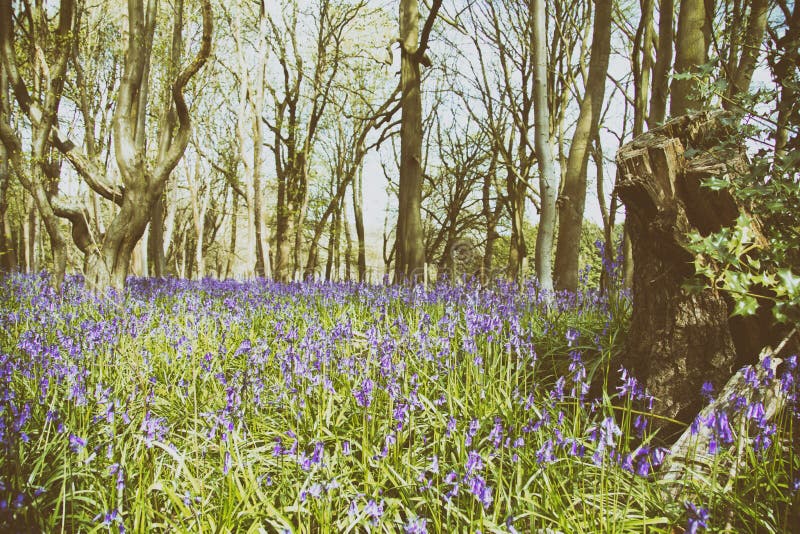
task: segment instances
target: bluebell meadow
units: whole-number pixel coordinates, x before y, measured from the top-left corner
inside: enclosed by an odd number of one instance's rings
[[[787,528],[791,505],[797,506],[800,469],[798,454],[798,359],[787,358],[774,374],[747,373],[752,392],[778,384],[789,399],[778,415],[768,419],[757,394],[746,395],[730,409],[692,423],[713,429],[712,447],[722,473],[732,461],[741,462],[734,479],[699,476],[682,481],[681,499],[666,498],[657,473],[668,454],[651,430],[654,400],[627,371],[610,364],[622,346],[630,301],[591,290],[549,298],[534,284],[439,284],[429,288],[383,285],[130,279],[126,291],[97,297],[85,291],[80,277],[69,278],[60,292],[53,291],[45,274],[4,276],[0,287],[0,529],[113,532],[157,530],[175,532],[537,532],[622,532],[719,531],[732,524],[737,532],[778,532]],[[613,379],[620,386],[591,391]]]

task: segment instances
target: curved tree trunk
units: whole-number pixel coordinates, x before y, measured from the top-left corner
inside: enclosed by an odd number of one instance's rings
[[[702,113],[678,118],[637,138],[620,149],[617,155],[618,173],[617,192],[627,208],[627,224],[633,248],[633,314],[626,346],[619,360],[658,399],[655,408],[657,414],[685,422],[690,422],[701,406],[701,386],[708,379],[718,390],[740,365],[755,360],[758,350],[768,342],[769,329],[752,328],[758,317],[729,319],[731,304],[719,293],[710,289],[692,292],[683,289],[684,282],[694,274],[694,254],[687,249],[687,233],[694,230],[707,235],[735,222],[741,210],[728,191],[714,191],[700,186],[703,180],[727,172],[746,172],[748,164],[743,150],[735,151],[716,146],[725,133],[719,114]],[[732,335],[732,330],[749,332],[762,340],[738,338]],[[690,146],[703,154],[687,160],[684,150]],[[762,235],[754,222],[754,235]],[[678,428],[663,424],[669,432]]]

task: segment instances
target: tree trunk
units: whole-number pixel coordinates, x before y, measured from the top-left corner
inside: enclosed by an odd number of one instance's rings
[[[421,215],[422,171],[421,165],[422,157],[422,115],[420,65],[416,58],[418,43],[419,23],[418,0],[400,0],[401,78],[402,90],[401,147],[397,233],[397,249],[395,261],[396,281],[414,281],[422,276],[425,259]]]
[[[8,207],[8,193],[11,176],[8,150],[0,140],[0,271],[11,271],[16,269],[17,262],[15,249],[8,225],[7,211]],[[8,89],[7,76],[4,68],[0,65],[0,120],[6,122],[10,115],[10,108],[8,98]]]
[[[166,260],[164,250],[164,195],[162,195],[154,202],[150,216],[148,242],[147,246],[148,250],[147,255],[152,267],[152,276],[159,278],[164,277],[166,273]]]
[[[742,42],[742,50],[737,66],[731,61],[728,66],[726,77],[728,81],[726,96],[722,103],[725,109],[732,109],[735,104],[735,98],[741,94],[748,92],[760,51],[767,23],[768,7],[768,0],[753,0],[750,9],[747,26]],[[732,27],[731,32],[737,32],[740,28]]]
[[[233,271],[233,267],[236,257],[236,243],[237,235],[238,213],[238,196],[236,192],[232,190],[231,197],[231,230],[229,243],[225,261],[225,271],[224,278],[226,279],[230,278]]]
[[[362,283],[366,282],[366,256],[365,233],[363,214],[363,167],[359,167],[356,174],[352,190],[353,200],[353,205],[355,221],[355,226],[358,244],[358,281]]]
[[[683,289],[683,283],[694,274],[694,254],[687,249],[687,233],[694,230],[706,235],[734,223],[741,209],[727,191],[712,191],[700,185],[704,179],[726,172],[745,172],[747,167],[745,151],[725,150],[715,145],[725,136],[720,115],[704,113],[677,118],[637,138],[620,149],[617,155],[618,176],[617,191],[626,208],[634,261],[633,282],[633,313],[626,346],[618,360],[658,399],[654,413],[688,423],[700,409],[702,383],[709,380],[719,389],[734,370],[757,356],[732,336],[729,318],[731,304],[719,293],[709,289],[692,292]],[[704,151],[703,155],[688,159],[683,156],[687,146]],[[662,423],[667,432],[675,430],[675,426]],[[754,226],[755,235],[762,235]]]
[[[420,70],[422,63],[430,67],[430,62],[425,56],[428,38],[435,18],[441,5],[441,0],[434,0],[423,30],[419,30],[419,11],[418,0],[400,0],[400,12],[399,16],[401,55],[401,151],[399,176],[399,201],[396,243],[395,274],[396,281],[413,281],[423,279],[425,256],[423,229],[421,215],[422,193],[422,111]]]
[[[555,283],[557,288],[573,292],[578,290],[579,254],[587,184],[587,170],[591,144],[597,130],[604,98],[610,51],[610,37],[612,2],[608,0],[596,0],[595,5],[594,26],[586,91],[580,106],[579,116],[569,151],[565,180],[559,200],[558,225],[558,238],[555,263]]]
[[[674,74],[691,74],[696,73],[697,67],[706,63],[708,46],[710,35],[710,18],[706,12],[706,0],[682,0],[680,6],[676,39],[675,60]],[[704,103],[696,93],[697,82],[691,78],[673,78],[671,86],[671,98],[670,113],[674,117],[693,111],[699,111]]]
[[[666,106],[668,91],[669,72],[672,65],[673,49],[673,28],[674,0],[659,0],[659,29],[657,54],[653,70],[652,85],[652,94],[648,119],[648,128],[654,128],[664,121],[666,113]]]
[[[339,241],[339,219],[341,215],[341,205],[338,203],[330,224],[329,231],[326,263],[325,276],[325,280],[329,282],[334,280],[334,276],[333,271],[335,263],[336,251]]]
[[[633,49],[634,103],[634,113],[633,136],[635,137],[643,133],[647,110],[648,94],[650,87],[650,78],[653,62],[651,50],[652,46],[652,28],[654,4],[654,0],[640,0],[641,17],[634,40]]]
[[[343,224],[344,228],[343,231],[345,239],[345,259],[344,257],[345,269],[344,280],[348,282],[352,280],[351,265],[352,267],[352,260],[353,242],[351,229],[349,219],[347,216],[346,202],[343,212]]]
[[[205,277],[206,273],[204,251],[204,242],[205,222],[209,199],[209,195],[202,186],[200,173],[201,171],[199,155],[195,159],[194,172],[190,171],[189,166],[187,161],[185,172],[190,192],[190,201],[195,238],[194,263],[196,267],[196,279],[200,280]]]
[[[524,217],[527,185],[521,180],[518,179],[510,169],[507,172],[507,188],[509,209],[511,221],[511,231],[509,247],[508,274],[508,280],[519,280],[521,276],[523,260],[527,255],[527,247],[524,234]]]
[[[539,215],[539,227],[536,233],[536,249],[535,253],[536,273],[540,287],[546,291],[553,291],[553,239],[556,227],[556,198],[558,191],[558,178],[553,157],[553,146],[550,140],[550,112],[547,106],[547,51],[545,47],[545,9],[544,0],[534,0],[532,4],[533,16],[533,69],[534,75],[533,88],[534,138],[539,165],[539,198],[542,206]]]

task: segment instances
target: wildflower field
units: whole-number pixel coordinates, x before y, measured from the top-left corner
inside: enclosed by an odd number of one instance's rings
[[[797,513],[800,471],[796,358],[787,358],[774,373],[750,373],[753,395],[743,397],[731,411],[695,421],[713,429],[714,468],[683,479],[676,498],[659,478],[659,466],[670,459],[652,429],[652,400],[627,373],[610,363],[621,348],[630,306],[625,298],[606,299],[590,290],[569,298],[543,299],[535,285],[482,288],[478,285],[423,287],[131,279],[124,293],[99,297],[86,293],[79,278],[69,278],[60,293],[51,289],[46,276],[7,275],[0,284],[0,532],[558,532],[790,532]],[[788,399],[775,419],[765,420],[757,392],[773,385],[784,390]]]

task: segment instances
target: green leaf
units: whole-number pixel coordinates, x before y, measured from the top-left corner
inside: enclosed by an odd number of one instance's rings
[[[747,293],[750,286],[750,282],[746,274],[738,271],[729,271],[724,272],[724,288],[733,293],[740,294]]]
[[[719,178],[709,178],[701,182],[701,185],[713,191],[718,191],[723,190],[729,188],[731,184],[727,180]]]
[[[788,323],[789,319],[788,315],[782,311],[786,308],[785,303],[779,301],[773,309],[772,308],[773,315],[776,321],[780,323]]]
[[[800,296],[800,277],[795,276],[789,269],[782,269],[778,271],[778,275],[786,289],[787,294],[792,298]]]
[[[756,313],[758,306],[757,300],[753,297],[748,295],[744,295],[735,302],[733,311],[731,315],[735,316],[739,315],[744,316],[754,315]]]

